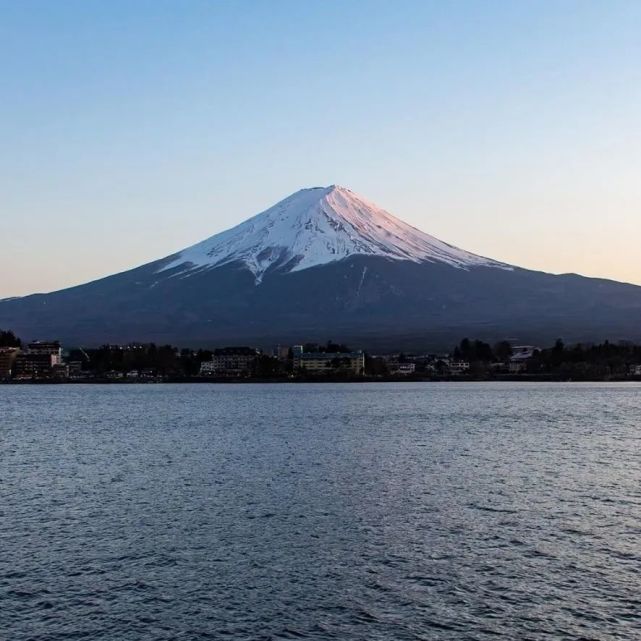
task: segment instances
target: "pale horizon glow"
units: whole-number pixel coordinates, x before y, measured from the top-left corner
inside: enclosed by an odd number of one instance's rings
[[[0,298],[52,291],[116,273],[171,254],[237,224],[301,188],[340,183],[421,230],[465,250],[514,265],[556,273],[571,272],[641,284],[641,179],[641,4],[629,1],[497,2],[349,1],[255,3],[82,1],[0,0],[0,240]]]

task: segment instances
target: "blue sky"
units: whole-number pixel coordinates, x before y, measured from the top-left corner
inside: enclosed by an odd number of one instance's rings
[[[316,1],[59,1],[0,0],[0,219],[3,250],[0,254],[0,297],[57,289],[132,267],[173,252],[243,220],[302,187],[337,183],[353,189],[421,229],[468,250],[531,268],[603,276],[641,284],[641,179],[641,2],[542,1],[534,2]]]

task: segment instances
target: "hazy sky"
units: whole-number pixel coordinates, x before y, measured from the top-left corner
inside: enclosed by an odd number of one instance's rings
[[[56,289],[120,271],[166,255],[240,222],[303,186],[344,184],[427,232],[469,250],[518,265],[555,272],[570,271],[641,283],[641,2],[587,1],[319,1],[77,0],[0,0],[0,297]]]

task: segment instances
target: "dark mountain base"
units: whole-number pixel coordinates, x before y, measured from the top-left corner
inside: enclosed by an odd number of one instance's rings
[[[162,261],[67,290],[0,302],[0,328],[11,328],[25,339],[59,339],[69,346],[140,341],[204,347],[227,344],[249,344],[262,346],[334,339],[373,351],[445,349],[465,336],[487,340],[513,339],[522,343],[547,344],[559,337],[569,342],[641,340],[641,287],[574,275],[553,275],[520,269],[508,270],[486,267],[459,270],[443,264],[402,262],[378,257],[359,256],[294,273],[268,272],[259,286],[249,271],[237,264],[185,275],[172,271],[157,273]]]

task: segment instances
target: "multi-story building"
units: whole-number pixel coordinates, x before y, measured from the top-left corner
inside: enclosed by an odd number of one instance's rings
[[[28,344],[26,352],[28,355],[41,356],[39,355],[50,356],[51,360],[51,366],[62,364],[62,347],[58,341],[34,341]]]
[[[254,368],[255,363],[259,353],[258,349],[247,347],[228,347],[214,350],[212,360],[201,363],[200,374],[206,375],[237,377],[249,376]]]
[[[14,367],[14,377],[18,379],[45,378],[52,376],[55,370],[59,374],[62,363],[62,348],[59,342],[55,341],[35,341],[28,344],[26,351],[22,352],[16,357]]]
[[[365,362],[365,357],[363,351],[349,352],[305,352],[299,345],[293,348],[294,369],[308,373],[315,374],[341,372],[339,371],[360,375],[364,374]]]
[[[13,376],[17,379],[27,379],[48,377],[52,372],[51,356],[44,354],[30,354],[26,352],[21,352],[15,359]]]
[[[216,374],[215,365],[212,359],[209,361],[205,361],[201,362],[200,367],[200,376],[212,376]]]

